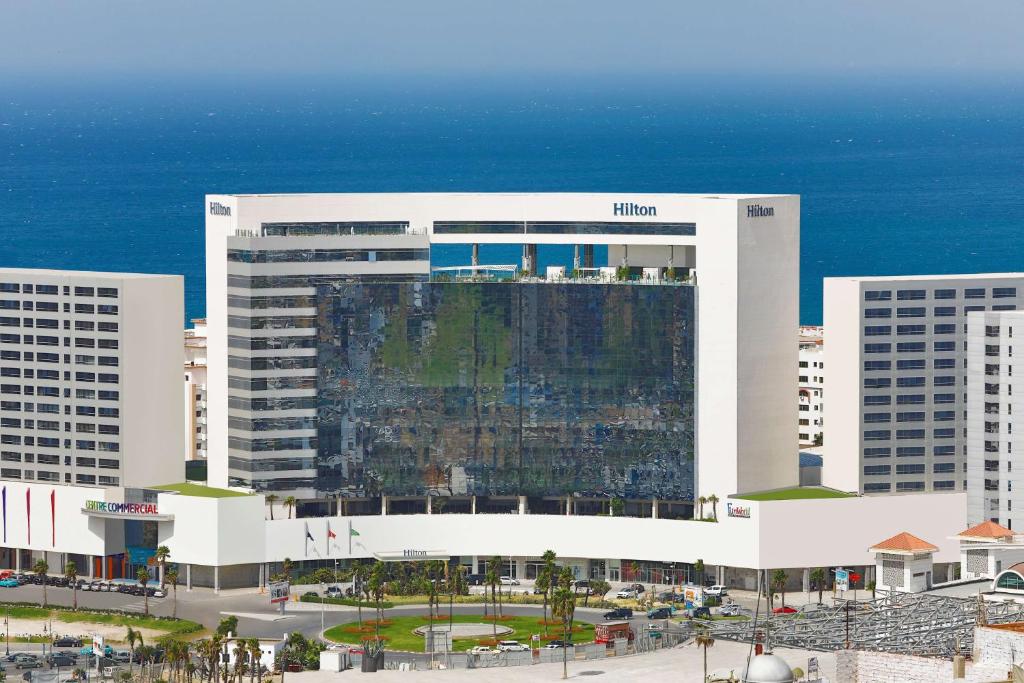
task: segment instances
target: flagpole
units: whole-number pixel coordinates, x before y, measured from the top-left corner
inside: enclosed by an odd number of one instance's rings
[[[352,523],[351,518],[348,522],[348,553],[350,558],[352,553]]]

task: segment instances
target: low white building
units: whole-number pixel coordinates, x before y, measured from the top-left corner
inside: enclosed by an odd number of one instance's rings
[[[821,445],[824,439],[824,328],[819,326],[801,326],[799,332],[798,415],[798,438],[800,446]]]
[[[902,532],[869,548],[875,555],[876,588],[880,590],[902,592],[921,592],[931,589],[933,582],[933,554],[938,552],[939,548],[907,532]]]
[[[1012,530],[991,521],[985,521],[963,531],[955,537],[960,542],[961,574],[962,579],[994,579],[1004,568],[1024,561],[1024,545],[1017,541]]]
[[[258,639],[260,650],[260,666],[269,671],[273,671],[276,658],[286,645],[288,634],[283,634],[282,639],[270,639],[262,638]],[[243,663],[248,664],[251,660],[251,655],[248,651],[248,642],[253,639],[244,638],[240,639],[233,637],[233,634],[229,634],[223,645],[223,650],[228,658],[228,669],[234,671],[238,657],[236,650],[240,641],[245,644],[246,652],[243,658]]]

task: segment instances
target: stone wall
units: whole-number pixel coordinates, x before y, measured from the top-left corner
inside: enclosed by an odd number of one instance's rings
[[[836,652],[836,680],[843,683],[919,683],[923,681],[938,682],[952,681],[952,662],[939,659],[856,650],[844,650]]]

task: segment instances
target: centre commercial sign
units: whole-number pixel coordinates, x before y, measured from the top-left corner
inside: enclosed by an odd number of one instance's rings
[[[149,503],[130,503],[97,501],[89,500],[85,502],[85,509],[93,511],[120,514],[141,515],[159,515],[157,504]]]
[[[744,506],[730,502],[726,505],[728,517],[745,518],[749,519],[751,516],[751,508],[748,506]]]

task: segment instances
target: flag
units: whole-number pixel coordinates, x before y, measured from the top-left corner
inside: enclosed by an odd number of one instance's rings
[[[27,541],[30,546],[31,544],[31,512],[30,495],[31,489],[26,489],[26,509],[27,531]]]
[[[353,536],[360,536],[360,534],[359,532],[355,530],[350,528],[350,535]]]
[[[52,546],[55,547],[55,489],[51,491],[50,499],[51,515],[51,524],[52,542]]]
[[[333,539],[337,537],[336,535],[331,529],[329,521],[327,523],[327,538],[329,539]]]
[[[305,555],[309,556],[308,555],[308,542],[314,540],[309,530],[308,522],[304,522],[305,532],[305,540],[304,538],[305,546]]]
[[[353,529],[351,519],[348,522],[349,535],[348,533],[349,556],[352,554],[352,538],[360,535],[359,532]]]
[[[6,486],[3,486],[2,491],[2,504],[3,526],[3,540],[5,544],[7,541],[7,522],[6,499],[7,499],[6,492]]]

